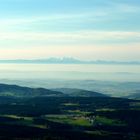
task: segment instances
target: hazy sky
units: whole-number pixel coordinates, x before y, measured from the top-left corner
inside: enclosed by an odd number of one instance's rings
[[[0,0],[0,59],[14,59],[21,58],[25,59],[34,58],[62,57],[75,57],[81,59],[90,59],[94,60],[98,59],[126,61],[135,60],[140,60],[140,0]]]

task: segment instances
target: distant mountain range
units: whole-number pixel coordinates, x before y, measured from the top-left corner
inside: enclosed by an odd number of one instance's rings
[[[0,84],[0,96],[13,97],[48,97],[46,96],[51,97],[49,96],[54,97],[107,97],[106,95],[96,92],[90,91],[79,89],[55,89],[51,90],[44,88],[36,88],[24,87],[16,85]]]
[[[0,60],[0,63],[23,63],[27,64],[25,63],[37,64],[35,63],[40,64],[118,64],[133,65],[131,64],[136,65],[140,65],[140,61],[115,61],[99,60],[92,61],[88,60],[90,61],[76,59],[71,57],[58,58],[52,57],[53,58],[41,59],[21,59],[5,60]]]

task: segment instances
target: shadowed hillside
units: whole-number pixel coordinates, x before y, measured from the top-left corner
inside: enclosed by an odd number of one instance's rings
[[[55,91],[53,91],[43,88],[35,88],[23,87],[15,85],[12,85],[0,84],[0,96],[8,96],[23,97],[28,97],[43,96],[62,96],[63,94],[63,93]]]
[[[72,96],[88,97],[107,97],[106,95],[96,92],[86,90],[76,89],[59,89],[51,90],[44,88],[35,88],[25,87],[14,85],[0,84],[0,96],[6,96],[23,97],[28,97],[45,96],[70,96],[74,97]]]

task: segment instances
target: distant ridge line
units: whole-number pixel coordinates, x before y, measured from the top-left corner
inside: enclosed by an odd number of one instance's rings
[[[140,65],[140,61],[117,61],[101,60],[93,60],[95,61],[89,60],[90,61],[86,60],[81,60],[69,57],[59,58],[51,57],[53,58],[41,59],[18,59],[4,60],[0,60],[0,63],[16,63],[18,64],[23,63],[27,64],[25,63],[38,64],[114,64],[118,65],[116,64],[129,65]]]

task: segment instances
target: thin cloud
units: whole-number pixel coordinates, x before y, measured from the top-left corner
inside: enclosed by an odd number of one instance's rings
[[[54,21],[65,20],[63,21],[68,20],[74,20],[90,18],[100,18],[106,16],[107,16],[108,13],[106,12],[101,11],[97,11],[95,12],[87,12],[72,14],[56,14],[41,16],[37,16],[37,17],[35,16],[23,18],[14,18],[8,19],[10,18],[6,19],[7,18],[3,19],[0,19],[0,23],[1,27],[3,25],[7,26],[6,25],[10,26],[8,25],[20,25],[25,24],[36,23],[41,22]]]
[[[122,40],[127,40],[131,39],[132,41],[136,39],[140,41],[140,32],[136,32],[120,31],[76,31],[74,32],[42,32],[38,33],[34,32],[14,32],[16,33],[10,32],[5,33],[7,32],[0,33],[0,40],[20,40],[35,41],[63,41],[67,42],[74,41],[105,41],[105,40],[109,41],[109,40],[113,41]]]
[[[126,13],[135,13],[140,12],[140,10],[139,6],[134,3],[132,4],[128,3],[124,3],[122,0],[121,2],[115,1],[110,1],[109,3],[112,7],[112,9],[115,9],[111,12],[118,12],[123,13],[121,12]]]

